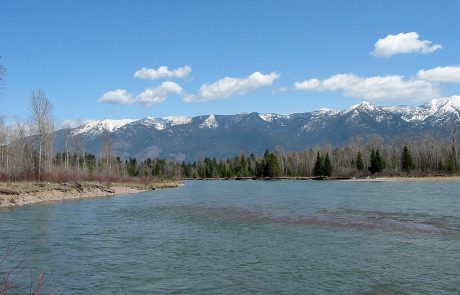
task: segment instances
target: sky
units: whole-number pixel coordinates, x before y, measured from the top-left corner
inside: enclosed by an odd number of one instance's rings
[[[230,114],[255,112],[283,114],[312,111],[322,108],[343,109],[365,100],[380,105],[420,105],[436,98],[460,95],[460,1],[257,1],[184,1],[113,1],[37,1],[3,0],[0,5],[0,62],[7,70],[0,95],[0,113],[11,119],[27,120],[29,116],[29,101],[32,90],[42,89],[53,104],[53,115],[59,127],[88,119],[113,119],[174,116],[194,116],[208,114]]]

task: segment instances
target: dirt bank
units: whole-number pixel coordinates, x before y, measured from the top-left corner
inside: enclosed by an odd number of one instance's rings
[[[51,183],[15,182],[9,183],[0,183],[0,208],[5,207],[18,206],[40,202],[51,201],[74,199],[81,199],[102,196],[122,195],[136,193],[163,188],[174,188],[180,186],[182,183],[174,182],[162,182],[146,184],[130,183],[114,183],[107,185],[89,182]]]

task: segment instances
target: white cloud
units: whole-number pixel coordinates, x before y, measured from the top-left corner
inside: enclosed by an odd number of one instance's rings
[[[389,58],[396,54],[418,53],[425,54],[431,53],[437,50],[442,48],[442,46],[438,44],[432,44],[432,42],[428,40],[420,40],[419,35],[415,32],[411,32],[407,33],[400,33],[396,35],[389,35],[386,37],[377,41],[374,46],[374,50],[370,53],[377,57],[385,58]]]
[[[200,88],[198,96],[191,95],[184,97],[183,101],[188,102],[201,102],[219,99],[229,98],[233,96],[242,95],[260,88],[272,85],[274,81],[280,77],[280,73],[273,72],[268,74],[264,74],[259,72],[253,72],[250,76],[243,78],[226,77],[211,84],[203,84]]]
[[[187,65],[183,67],[180,67],[174,70],[170,70],[167,66],[162,66],[157,69],[145,68],[145,67],[135,72],[134,75],[135,78],[146,79],[150,79],[152,80],[166,78],[183,78],[192,72],[192,68]]]
[[[133,96],[125,90],[123,89],[118,89],[106,92],[99,98],[98,102],[100,103],[121,104],[126,105],[131,104],[135,101],[134,100]]]
[[[435,86],[437,85],[427,81],[413,79],[404,81],[404,77],[395,75],[386,76],[361,77],[351,74],[338,74],[324,80],[312,79],[295,83],[295,89],[300,90],[332,91],[341,90],[345,96],[377,101],[404,100],[421,101],[439,96],[439,89]]]
[[[432,69],[426,70],[421,70],[417,73],[416,77],[419,79],[435,82],[448,83],[460,83],[460,66],[448,66],[444,67],[437,67]]]
[[[297,90],[308,90],[315,89],[319,87],[321,83],[320,80],[316,79],[309,79],[311,80],[306,80],[302,82],[297,82],[294,84],[294,88]]]
[[[145,90],[136,97],[138,102],[147,106],[153,106],[161,103],[165,101],[169,93],[181,94],[183,90],[181,86],[174,82],[167,81],[156,87],[149,88]]]

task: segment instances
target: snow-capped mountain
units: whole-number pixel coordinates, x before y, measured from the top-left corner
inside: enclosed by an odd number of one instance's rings
[[[377,106],[366,101],[343,110],[321,109],[317,111],[284,115],[269,113],[256,113],[229,115],[206,115],[195,117],[186,117],[182,116],[157,118],[148,117],[137,120],[132,119],[88,121],[74,129],[63,129],[56,132],[56,149],[63,151],[65,142],[72,142],[72,138],[78,137],[84,141],[85,151],[99,155],[102,148],[102,141],[104,129],[109,131],[114,154],[123,158],[134,157],[141,159],[148,157],[157,157],[188,161],[206,157],[215,157],[220,158],[232,156],[241,152],[260,154],[266,149],[282,148],[287,151],[302,150],[320,144],[340,145],[348,143],[352,137],[369,138],[378,134],[383,140],[390,140],[397,137],[402,138],[409,135],[417,136],[427,132],[435,133],[441,136],[446,136],[451,122],[460,122],[460,95],[433,100],[421,106]]]
[[[79,134],[97,134],[102,133],[106,128],[109,132],[113,132],[136,120],[129,119],[117,120],[113,120],[108,119],[104,120],[90,120],[85,122],[80,126],[71,131],[74,135]]]
[[[110,132],[113,132],[120,129],[124,129],[131,125],[143,125],[147,127],[152,127],[158,130],[162,130],[166,128],[178,125],[186,124],[190,123],[191,119],[190,117],[180,116],[172,116],[168,117],[158,118],[148,117],[138,120],[128,119],[112,120],[108,119],[102,120],[89,120],[85,122],[80,126],[72,130],[72,134],[87,134],[98,135],[102,133],[106,130]]]

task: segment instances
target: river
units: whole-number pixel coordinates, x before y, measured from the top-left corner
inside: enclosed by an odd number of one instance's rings
[[[0,210],[0,251],[13,250],[0,267],[2,273],[20,263],[20,267],[11,278],[19,285],[10,294],[23,294],[40,272],[50,278],[45,291],[54,294],[357,294],[460,294],[460,182],[356,182],[333,181],[187,181],[183,187],[122,196],[44,203]]]

